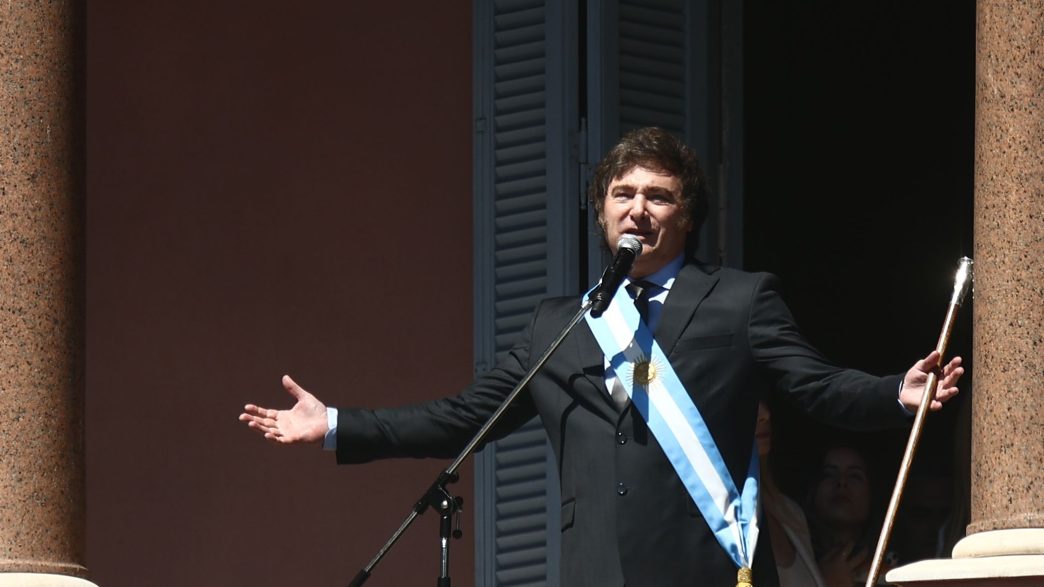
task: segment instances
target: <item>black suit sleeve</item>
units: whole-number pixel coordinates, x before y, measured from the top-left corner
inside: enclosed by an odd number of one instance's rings
[[[878,429],[882,427],[907,425],[908,421],[898,402],[898,393],[902,375],[878,377],[857,370],[839,368],[822,356],[800,333],[791,314],[780,296],[778,278],[764,273],[753,290],[748,329],[749,345],[755,361],[766,371],[778,390],[786,394],[810,416],[833,425],[851,429]]]
[[[367,462],[381,458],[416,457],[454,458],[461,451],[496,410],[524,376],[529,364],[529,348],[538,310],[514,347],[498,363],[494,369],[481,375],[460,394],[419,404],[393,408],[371,409],[338,409],[336,461],[342,464]],[[530,395],[524,390],[508,410],[488,440],[501,439],[537,414]]]

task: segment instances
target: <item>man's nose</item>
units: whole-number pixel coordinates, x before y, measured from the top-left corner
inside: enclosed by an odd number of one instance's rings
[[[647,200],[644,195],[638,194],[632,199],[629,214],[633,219],[641,219],[646,213]]]

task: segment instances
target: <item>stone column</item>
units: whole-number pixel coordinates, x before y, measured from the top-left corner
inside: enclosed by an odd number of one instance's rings
[[[975,258],[972,462],[971,467],[971,520],[967,537],[955,546],[952,559],[917,563],[889,572],[887,580],[902,585],[1018,586],[1044,585],[1044,0],[979,0],[977,17],[975,203]]]
[[[84,578],[84,480],[82,424],[84,342],[83,207],[84,200],[83,3],[72,0],[49,2],[4,2],[0,8],[0,267],[0,531],[0,586],[93,586]]]

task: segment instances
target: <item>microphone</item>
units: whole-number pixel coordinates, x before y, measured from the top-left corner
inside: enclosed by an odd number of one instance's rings
[[[641,243],[635,236],[624,234],[617,243],[617,252],[611,263],[606,269],[602,276],[600,286],[593,291],[589,298],[592,303],[590,312],[592,317],[596,318],[600,317],[608,307],[612,299],[623,280],[629,273],[634,262],[641,253],[643,248]]]

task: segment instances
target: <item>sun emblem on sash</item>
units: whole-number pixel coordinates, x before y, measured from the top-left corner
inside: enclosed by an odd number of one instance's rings
[[[636,385],[646,386],[654,380],[657,374],[656,366],[651,362],[646,360],[642,360],[635,363],[633,373],[633,380]]]
[[[633,364],[630,377],[634,386],[648,387],[651,383],[655,381],[659,375],[661,368],[657,361],[650,360],[649,358],[643,357],[636,360]]]

